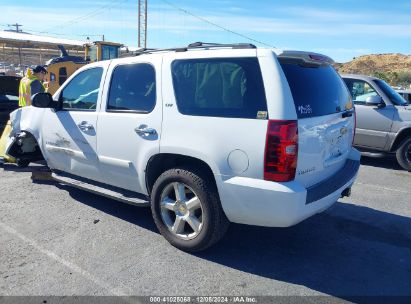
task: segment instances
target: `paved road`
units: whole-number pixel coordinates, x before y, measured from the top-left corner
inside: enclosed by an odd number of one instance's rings
[[[342,200],[332,208],[292,228],[277,229],[232,225],[223,241],[205,253],[193,255],[182,252],[170,246],[157,232],[149,210],[126,205],[62,185],[31,183],[29,170],[21,170],[9,165],[0,170],[0,295],[254,295],[330,295],[344,299],[360,295],[411,295],[411,173],[400,170],[393,159],[364,159],[357,183],[353,188],[352,197]]]

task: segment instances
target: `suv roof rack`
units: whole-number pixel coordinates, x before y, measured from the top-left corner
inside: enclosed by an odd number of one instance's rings
[[[225,44],[215,43],[199,42],[195,42],[188,45],[188,48],[219,48],[217,47],[225,48],[242,49],[246,49],[250,48],[251,49],[255,49],[256,47],[255,45],[247,43],[243,43]]]
[[[146,48],[141,49],[135,52],[135,55],[138,56],[144,54],[150,54],[156,52],[174,51],[177,52],[185,52],[191,49],[208,49],[221,48],[244,49],[254,49],[258,48],[255,45],[247,43],[222,44],[218,43],[195,42],[194,42],[185,47],[169,48],[160,49]]]

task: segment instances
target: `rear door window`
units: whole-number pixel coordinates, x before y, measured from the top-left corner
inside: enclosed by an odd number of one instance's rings
[[[180,113],[187,115],[242,118],[255,119],[268,119],[265,92],[260,67],[257,58],[209,58],[207,59],[200,59],[178,60],[174,61],[172,65],[172,73],[174,89],[177,102],[177,106]]]
[[[155,107],[156,101],[155,71],[152,65],[145,63],[139,63],[135,64],[118,65],[114,70],[111,82],[107,110],[110,111],[127,111],[147,113],[152,111]]]
[[[349,110],[353,108],[351,97],[344,83],[332,66],[328,65],[321,65],[307,64],[299,60],[292,60],[280,59],[280,63],[285,74],[292,93],[298,118],[306,118],[327,115],[344,111]]]

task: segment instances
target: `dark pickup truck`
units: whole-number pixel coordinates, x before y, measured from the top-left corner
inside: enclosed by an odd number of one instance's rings
[[[6,124],[9,119],[9,114],[13,111],[18,108],[18,99],[19,83],[22,77],[16,76],[8,76],[0,75],[0,136]]]

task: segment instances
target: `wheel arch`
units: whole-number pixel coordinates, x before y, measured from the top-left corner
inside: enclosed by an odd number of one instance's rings
[[[411,127],[407,127],[407,128],[401,130],[396,137],[392,145],[391,144],[390,152],[395,152],[406,137],[411,137]]]
[[[22,130],[16,134],[15,138],[6,151],[7,154],[17,159],[22,158],[29,159],[35,161],[44,159],[43,152],[39,143],[40,140],[36,137],[32,131],[28,130]],[[34,145],[34,152],[29,152],[19,151],[19,147],[23,146],[26,141],[29,145]]]
[[[146,167],[145,173],[145,178],[147,191],[150,196],[154,184],[158,177],[164,172],[172,168],[181,167],[186,167],[193,168],[200,171],[207,177],[209,177],[218,192],[214,175],[213,171],[209,164],[203,160],[198,158],[186,155],[181,154],[165,153],[160,153],[152,156],[149,160]]]

